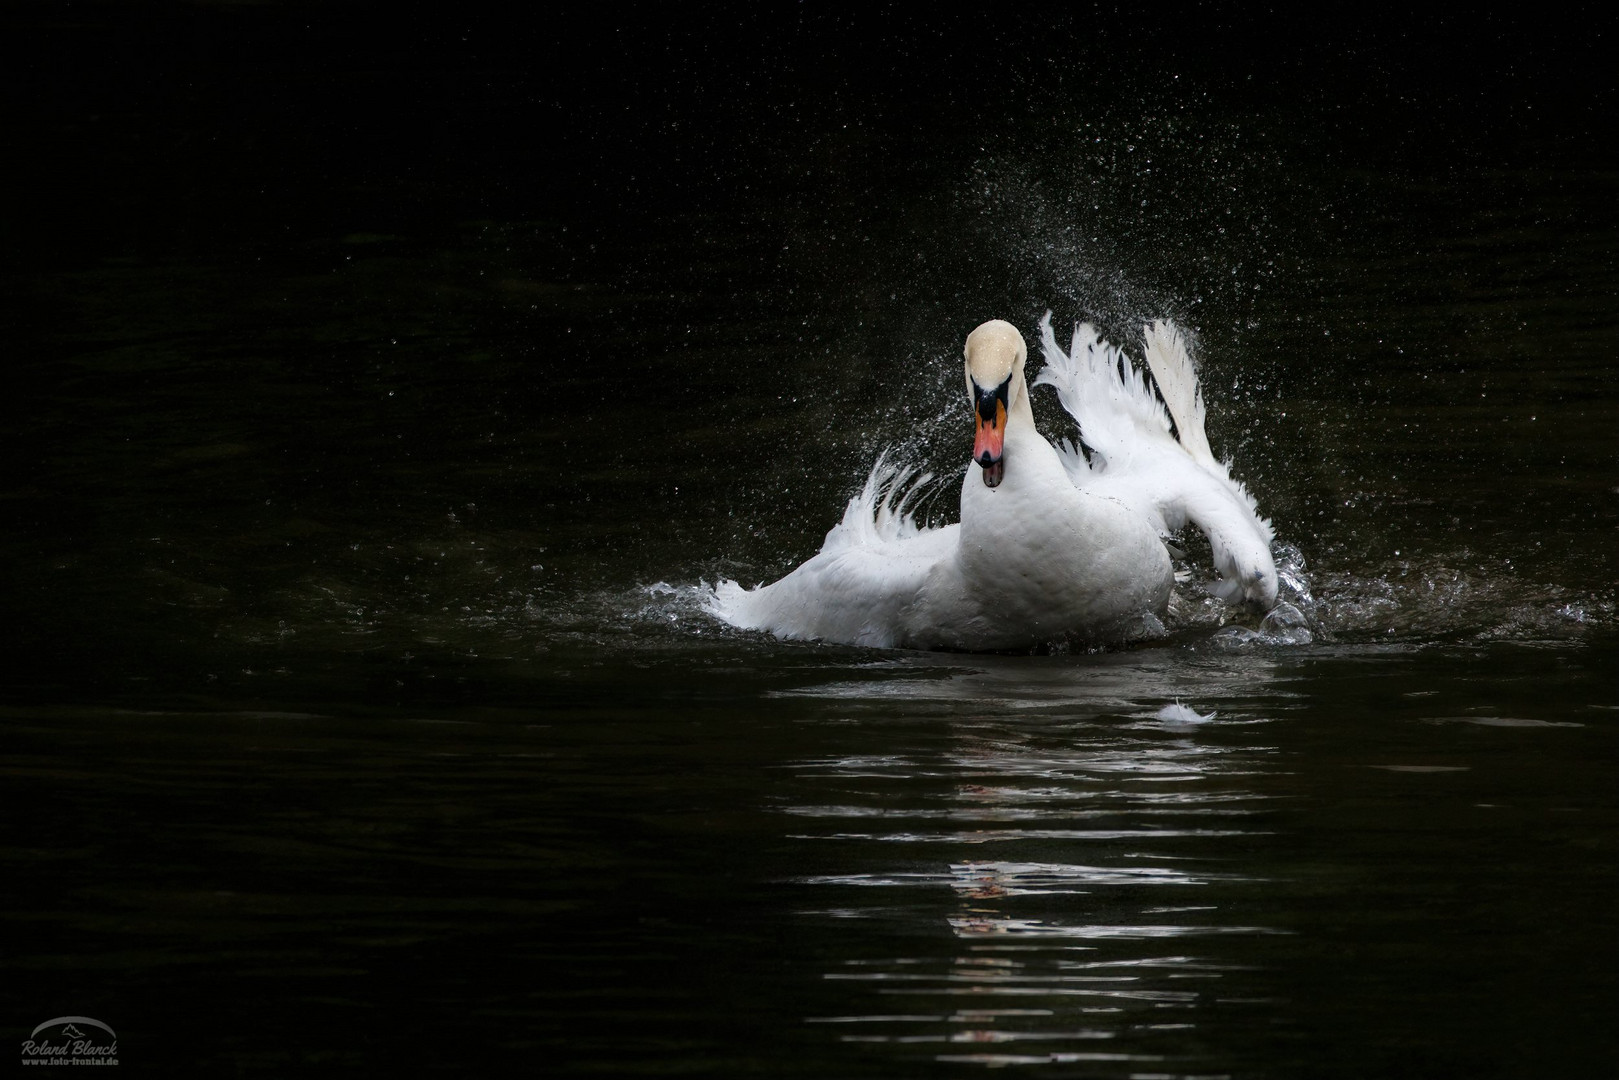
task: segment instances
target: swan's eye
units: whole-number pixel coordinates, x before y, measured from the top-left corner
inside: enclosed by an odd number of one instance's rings
[[[975,397],[975,410],[981,421],[987,424],[997,423],[997,403],[1003,411],[1008,409],[1011,375],[993,390],[985,390],[974,383]]]

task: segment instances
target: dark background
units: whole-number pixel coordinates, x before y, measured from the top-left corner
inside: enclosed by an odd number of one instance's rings
[[[1296,12],[1224,4],[1176,5],[1147,16],[1104,5],[952,13],[853,5],[569,5],[521,16],[360,3],[144,4],[31,3],[7,5],[3,17],[12,211],[5,221],[13,271],[109,254],[155,254],[233,243],[277,246],[363,207],[382,226],[404,229],[466,216],[633,216],[802,196],[810,200],[835,164],[816,160],[817,137],[844,124],[869,131],[873,183],[896,184],[980,151],[1004,117],[1036,113],[1060,100],[1131,103],[1192,93],[1221,109],[1295,107],[1329,131],[1346,163],[1374,169],[1442,160],[1611,163],[1611,22],[1597,7],[1425,15],[1393,5],[1327,5]]]

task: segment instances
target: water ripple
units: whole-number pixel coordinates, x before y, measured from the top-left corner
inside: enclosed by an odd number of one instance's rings
[[[1216,934],[1274,934],[1282,931],[1258,926],[1180,925],[1146,924],[1140,925],[1062,925],[1030,919],[978,917],[964,917],[947,920],[958,934],[1002,934],[1050,938],[1111,939],[1142,939],[1192,937]]]
[[[944,932],[955,945],[930,955],[849,957],[821,977],[844,988],[841,1008],[808,1019],[840,1029],[838,1042],[936,1048],[932,1059],[986,1067],[1081,1062],[1121,1064],[1168,1060],[1209,1008],[1249,1008],[1266,998],[1249,990],[1255,968],[1232,959],[1247,953],[1223,943],[1282,935],[1285,930],[1225,914],[1248,909],[1229,898],[1267,883],[1231,868],[1233,840],[1267,834],[1268,814],[1281,796],[1255,791],[1252,778],[1274,772],[1274,748],[1237,742],[1217,721],[1197,725],[1196,737],[1166,741],[1161,730],[1137,728],[1123,718],[1101,726],[1092,713],[1020,728],[977,713],[936,733],[923,732],[886,751],[807,756],[785,766],[799,790],[777,812],[823,828],[789,832],[793,839],[813,840],[822,869],[787,880],[839,900],[801,915],[814,919],[857,920],[843,925],[895,940]],[[951,1006],[965,998],[1012,1007],[971,1010]],[[923,684],[933,690],[964,683],[960,677]],[[964,1043],[986,1044],[982,1053],[954,1050]],[[1098,1040],[1116,1041],[1107,1054],[1094,1051]],[[971,857],[991,844],[998,857]]]
[[[975,898],[1046,895],[1087,892],[1086,886],[1148,885],[1153,886],[1199,885],[1218,880],[1245,880],[1238,874],[1189,873],[1175,868],[1155,866],[1109,867],[1042,863],[970,862],[952,865],[947,872],[921,873],[825,875],[797,879],[803,884],[865,886],[946,886]]]

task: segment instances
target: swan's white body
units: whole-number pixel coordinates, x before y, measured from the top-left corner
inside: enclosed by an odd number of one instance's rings
[[[1023,338],[1008,323],[987,323],[967,339],[967,384],[987,419],[997,384],[1005,427],[1002,453],[990,464],[969,463],[962,487],[960,524],[920,529],[905,511],[909,474],[878,461],[862,493],[856,496],[818,554],[776,583],[746,591],[733,581],[720,582],[708,604],[713,615],[737,627],[768,630],[781,637],[884,647],[990,650],[1023,648],[1065,637],[1111,642],[1160,633],[1174,576],[1164,539],[1191,521],[1209,537],[1222,580],[1215,592],[1266,610],[1275,602],[1277,579],[1269,548],[1273,533],[1246,491],[1211,454],[1204,430],[1204,406],[1184,340],[1172,324],[1161,322],[1146,328],[1147,360],[1176,426],[1135,366],[1083,324],[1066,354],[1056,344],[1046,317],[1041,326],[1046,366],[1034,383],[1054,386],[1091,452],[1089,461],[1075,444],[1051,445],[1035,430],[1024,374]]]

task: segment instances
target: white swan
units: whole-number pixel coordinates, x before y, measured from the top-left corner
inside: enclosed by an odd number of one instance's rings
[[[989,650],[1025,648],[1064,637],[1111,642],[1160,633],[1174,577],[1165,539],[1191,521],[1208,536],[1222,580],[1213,592],[1267,611],[1276,600],[1277,578],[1269,547],[1274,534],[1246,490],[1212,454],[1204,431],[1205,408],[1183,336],[1171,322],[1146,327],[1146,359],[1169,411],[1168,416],[1137,367],[1087,325],[1080,325],[1066,354],[1052,336],[1049,313],[1040,325],[1046,366],[1034,383],[1055,386],[1062,404],[1078,423],[1089,460],[1076,443],[1049,444],[1035,428],[1025,376],[1026,344],[1015,326],[1000,320],[987,321],[967,336],[965,352],[967,390],[978,430],[962,488],[960,524],[920,529],[905,508],[916,490],[911,472],[878,463],[816,555],[774,584],[749,590],[723,580],[706,603],[711,614],[736,627],[769,630],[777,636],[880,647]]]

